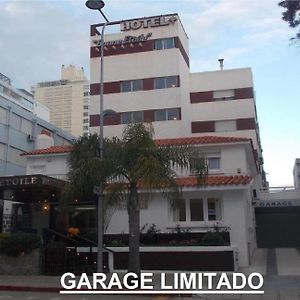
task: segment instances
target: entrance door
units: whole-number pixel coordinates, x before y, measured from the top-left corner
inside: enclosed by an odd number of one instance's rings
[[[300,247],[300,207],[268,207],[266,208],[256,208],[255,212],[256,216],[256,222],[257,244],[258,248],[272,248],[287,247],[285,248],[294,247]]]

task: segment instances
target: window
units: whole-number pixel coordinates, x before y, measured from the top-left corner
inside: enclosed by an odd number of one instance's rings
[[[167,109],[167,119],[170,120],[178,120],[179,118],[179,109],[177,108],[170,108],[172,109]]]
[[[177,108],[170,108],[168,109],[164,109],[156,110],[155,113],[155,117],[154,115],[155,121],[178,120],[180,119],[179,109]]]
[[[89,130],[89,126],[83,126],[83,130]]]
[[[219,199],[215,198],[209,198],[207,199],[208,215],[208,221],[222,220],[221,219],[221,210],[220,203]]]
[[[143,122],[144,118],[143,113],[143,111],[135,111],[133,112],[127,112],[121,113],[121,123],[124,124],[135,123],[139,123]]]
[[[220,157],[208,157],[207,160],[208,170],[212,171],[215,170],[220,170]]]
[[[174,210],[174,214],[173,218],[175,222],[176,221],[182,222],[186,221],[186,208],[185,199],[181,199],[178,206],[176,210]]]
[[[218,91],[214,91],[213,93],[213,97],[215,101],[221,101],[234,100],[234,90],[222,90]]]
[[[166,88],[177,87],[178,85],[178,83],[177,76],[167,76],[169,77],[164,77],[154,78],[154,89],[162,89]]]
[[[17,130],[20,130],[21,128],[21,117],[13,113],[11,115],[10,123],[11,127]]]
[[[4,145],[6,144],[0,143],[0,160],[5,160],[6,147],[8,146]]]
[[[165,39],[161,39],[155,40],[154,48],[157,50],[159,50],[175,48],[175,42],[174,38],[167,38]]]
[[[139,79],[140,80],[135,80],[125,81],[121,82],[121,92],[127,92],[143,90],[143,81]]]
[[[236,129],[236,121],[234,120],[226,120],[224,121],[216,121],[215,124],[215,131],[218,132],[235,131]]]
[[[83,94],[83,96],[89,96],[90,94],[90,92],[89,91],[85,91]]]
[[[191,221],[203,221],[204,219],[203,207],[203,203],[202,199],[190,199],[190,215]]]
[[[88,105],[84,105],[83,108],[84,109],[89,109],[89,106]]]
[[[84,118],[83,123],[89,123],[89,119],[85,119]]]
[[[6,124],[7,120],[7,110],[1,107],[0,108],[0,123]]]
[[[177,207],[173,212],[173,222],[194,222],[213,221],[217,221],[222,220],[221,201],[219,198],[211,197],[206,198],[190,199],[182,199],[179,203]]]
[[[90,114],[88,112],[84,112],[83,115],[83,117],[86,117]]]
[[[21,122],[21,131],[26,134],[32,134],[33,128],[33,126],[31,122],[25,119],[22,119]]]

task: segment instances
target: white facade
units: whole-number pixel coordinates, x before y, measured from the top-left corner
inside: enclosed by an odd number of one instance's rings
[[[72,65],[66,67],[62,64],[61,75],[61,79],[56,81],[42,82],[38,83],[36,86],[32,87],[32,92],[34,93],[34,97],[49,107],[50,111],[50,122],[56,126],[65,130],[76,136],[88,134],[89,130],[89,81],[85,78],[83,69],[76,69],[76,67]]]
[[[122,134],[125,125],[131,121],[151,122],[154,128],[155,138],[160,139],[199,136],[203,135],[239,137],[247,137],[252,139],[262,178],[262,184],[265,185],[262,154],[256,110],[252,73],[250,68],[245,68],[229,70],[220,70],[208,72],[190,73],[189,62],[189,40],[177,14],[121,21],[120,32],[105,35],[104,54],[104,109],[109,109],[118,112],[115,116],[104,117],[104,134],[110,137]],[[91,85],[90,132],[99,132],[100,59],[99,48],[96,43],[99,39],[100,28],[91,26]]]
[[[183,191],[183,206],[176,210],[172,210],[169,201],[158,191],[149,197],[144,196],[141,208],[141,226],[154,224],[162,232],[172,232],[178,225],[183,229],[188,229],[192,232],[208,232],[217,227],[229,229],[231,242],[231,246],[237,246],[240,266],[247,266],[251,255],[256,245],[254,211],[252,204],[252,194],[257,185],[257,167],[253,154],[253,149],[250,141],[245,140],[232,142],[226,141],[208,144],[204,141],[195,145],[209,158],[214,158],[214,162],[209,171],[209,180],[206,186],[200,187],[190,182],[194,177],[187,172],[178,172],[178,179],[183,180],[181,184]],[[71,149],[65,146],[53,153],[53,147],[38,150],[27,153],[27,175],[42,173],[46,175],[65,180],[69,166],[67,162],[68,153]],[[106,233],[115,234],[128,233],[128,217],[125,204],[120,203],[108,218],[109,222],[106,227]],[[139,191],[146,196],[148,191]],[[93,209],[96,214],[96,207],[89,207]]]

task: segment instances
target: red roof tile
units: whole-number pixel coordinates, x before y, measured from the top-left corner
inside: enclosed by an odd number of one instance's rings
[[[177,145],[183,145],[204,144],[208,144],[229,143],[244,142],[252,140],[250,138],[232,137],[209,136],[208,136],[202,136],[198,137],[189,137],[183,138],[165,139],[161,139],[155,140],[155,142],[158,146]]]
[[[245,185],[250,183],[252,179],[252,177],[247,175],[233,175],[231,176],[208,176],[204,184],[210,186],[235,185]],[[189,177],[185,177],[177,178],[177,183],[179,186],[186,187],[193,187],[198,185],[197,183],[197,179],[194,175]]]
[[[251,139],[248,138],[232,137],[208,136],[201,136],[199,137],[176,138],[170,139],[159,139],[155,140],[156,146],[179,145],[186,145],[207,144],[231,143],[250,141]],[[21,154],[22,155],[36,155],[49,154],[68,153],[72,151],[72,145],[63,145],[61,146],[53,146],[49,148],[35,150]]]
[[[38,149],[28,152],[23,153],[21,154],[22,156],[29,155],[36,155],[51,154],[68,153],[72,151],[72,145],[63,145],[61,146],[53,146],[49,148],[42,149]]]

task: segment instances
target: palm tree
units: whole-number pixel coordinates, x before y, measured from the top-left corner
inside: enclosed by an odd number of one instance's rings
[[[186,146],[170,146],[158,147],[153,139],[153,130],[151,125],[148,126],[138,123],[136,124],[130,124],[125,128],[121,139],[118,138],[106,139],[104,143],[104,158],[101,160],[95,156],[97,136],[79,140],[75,145],[74,150],[71,154],[70,159],[71,165],[70,180],[70,186],[74,192],[79,191],[81,195],[91,192],[93,185],[98,185],[102,180],[106,194],[105,198],[107,203],[113,204],[122,197],[126,199],[127,208],[129,219],[129,255],[128,270],[136,273],[140,273],[139,247],[140,233],[140,223],[139,188],[147,189],[150,194],[153,189],[160,189],[163,195],[171,200],[174,208],[180,197],[180,189],[176,181],[176,169],[191,169],[197,176],[200,184],[207,174],[207,169],[204,157],[196,147]]]

